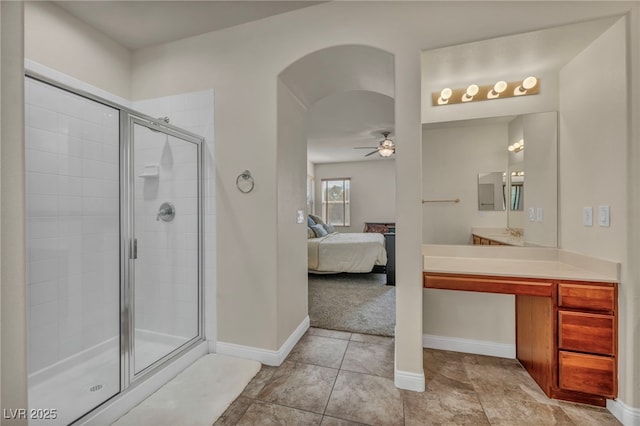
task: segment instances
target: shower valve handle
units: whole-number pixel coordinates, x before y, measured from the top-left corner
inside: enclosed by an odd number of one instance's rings
[[[161,220],[165,222],[169,222],[173,220],[176,212],[175,207],[172,203],[165,202],[161,204],[161,205],[157,214],[156,220],[159,221]]]

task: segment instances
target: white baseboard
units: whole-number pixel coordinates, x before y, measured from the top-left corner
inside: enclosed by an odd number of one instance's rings
[[[277,351],[247,346],[224,342],[217,342],[215,348],[215,353],[226,355],[255,360],[260,362],[265,365],[276,366],[281,365],[295,345],[308,329],[310,324],[310,320],[308,315],[299,325],[284,343]]]
[[[427,348],[474,354],[492,356],[504,358],[515,359],[516,355],[516,351],[515,344],[508,344],[486,341],[430,335],[423,335],[423,347]]]
[[[631,407],[627,405],[623,402],[619,400],[607,400],[606,408],[625,426],[640,426],[640,409]]]
[[[394,385],[398,388],[412,391],[421,392],[425,392],[425,378],[424,373],[420,374],[395,369],[394,374]]]

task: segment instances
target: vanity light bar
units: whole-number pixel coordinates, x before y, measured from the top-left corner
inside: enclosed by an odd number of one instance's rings
[[[531,76],[522,80],[507,82],[501,80],[492,85],[484,85],[480,86],[472,84],[465,88],[457,89],[445,88],[438,92],[432,92],[432,106],[438,106],[470,102],[505,98],[529,95],[538,94],[540,90],[540,80],[535,77]]]
[[[516,153],[522,151],[524,148],[524,141],[525,140],[521,139],[519,141],[512,144],[508,146],[508,151]]]

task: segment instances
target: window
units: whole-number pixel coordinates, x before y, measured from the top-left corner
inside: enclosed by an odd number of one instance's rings
[[[350,178],[332,178],[330,179],[322,179],[322,218],[324,222],[336,226],[350,226]]]

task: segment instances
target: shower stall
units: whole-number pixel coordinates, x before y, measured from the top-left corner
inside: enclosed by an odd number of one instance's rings
[[[89,94],[78,91],[30,73],[25,80],[26,130],[28,335],[29,406],[36,415],[29,424],[69,424],[140,382],[203,340],[203,138],[169,124],[167,119],[156,119]]]

